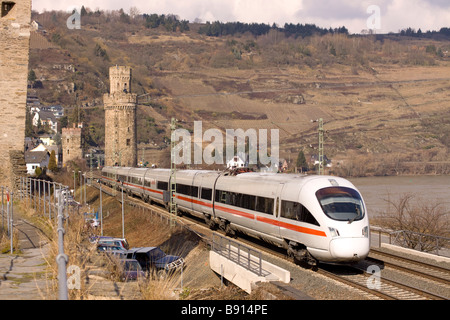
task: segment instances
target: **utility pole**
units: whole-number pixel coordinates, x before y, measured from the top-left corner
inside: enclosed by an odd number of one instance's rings
[[[324,148],[323,144],[324,140],[324,136],[323,119],[321,118],[317,121],[319,121],[319,175],[323,175],[324,171]]]
[[[125,234],[124,219],[124,205],[123,188],[123,183],[122,181],[121,189],[122,193],[121,191],[122,207],[122,238],[125,238]]]
[[[170,204],[169,204],[171,220],[171,226],[172,226],[176,223],[177,210],[175,194],[176,192],[176,175],[175,152],[175,142],[173,139],[173,135],[176,128],[176,119],[172,117],[171,122],[171,160],[170,183]]]
[[[91,182],[88,184],[92,186],[93,172],[93,155],[91,150],[90,155],[90,179],[89,181]]]
[[[311,120],[311,122],[318,122],[319,124],[318,132],[319,134],[319,140],[318,153],[319,151],[318,157],[319,165],[318,170],[319,168],[318,173],[319,175],[323,175],[324,169],[323,165],[324,159],[324,144],[323,146],[324,140],[324,133],[323,120],[324,119],[320,118],[317,120]]]

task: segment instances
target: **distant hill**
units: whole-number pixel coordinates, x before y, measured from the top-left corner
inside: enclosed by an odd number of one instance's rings
[[[295,162],[300,149],[309,157],[317,153],[318,139],[316,119],[323,118],[325,125],[325,154],[332,160],[334,173],[344,175],[377,175],[409,173],[450,173],[450,166],[447,161],[450,147],[450,41],[445,33],[446,29],[437,32],[419,33],[410,31],[395,35],[349,35],[344,27],[334,30],[302,25],[258,26],[263,31],[253,32],[250,24],[232,32],[225,30],[234,26],[220,23],[199,24],[181,21],[175,16],[140,15],[133,18],[123,11],[109,12],[85,10],[81,18],[81,30],[66,28],[67,12],[33,13],[33,19],[38,21],[46,32],[32,35],[30,65],[43,86],[35,92],[45,104],[63,104],[69,117],[79,117],[73,111],[78,105],[89,130],[86,140],[87,144],[104,146],[104,126],[102,96],[108,89],[108,68],[112,65],[130,65],[133,70],[132,90],[139,95],[138,125],[139,157],[164,166],[168,164],[169,128],[170,117],[177,117],[178,125],[192,131],[194,119],[203,121],[203,131],[209,128],[228,129],[278,129],[280,134],[280,157]],[[307,28],[309,34],[294,32]],[[212,32],[214,25],[222,32]]]

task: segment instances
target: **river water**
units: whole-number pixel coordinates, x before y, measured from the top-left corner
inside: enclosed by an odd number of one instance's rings
[[[415,195],[414,199],[419,202],[424,202],[427,204],[441,203],[450,211],[450,175],[442,175],[440,176],[399,176],[377,177],[354,178],[349,179],[358,189],[361,193],[365,201],[369,216],[373,217],[388,209],[388,204],[387,199],[395,201],[403,195],[410,193]]]

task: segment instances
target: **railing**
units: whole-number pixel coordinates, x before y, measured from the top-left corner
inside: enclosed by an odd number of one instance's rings
[[[68,257],[64,252],[64,221],[68,220],[69,216],[69,202],[72,201],[71,205],[75,204],[75,201],[69,199],[70,190],[68,186],[63,185],[59,183],[32,178],[24,178],[20,180],[20,187],[18,191],[20,200],[26,202],[30,207],[42,212],[43,211],[44,216],[48,216],[50,222],[54,216],[56,220],[58,237],[58,253],[56,260],[58,267],[58,300],[68,300],[67,267]]]
[[[450,257],[450,238],[404,230],[395,231],[391,230],[388,230],[376,227],[371,227],[372,239],[377,241],[380,248],[381,243],[387,243],[423,252],[432,253],[441,256]],[[378,234],[378,237],[375,235]]]
[[[262,255],[260,251],[253,249],[238,242],[222,236],[216,233],[213,233],[212,240],[212,251],[213,251],[230,260],[234,262],[259,276],[263,276],[262,261]]]
[[[6,234],[10,237],[10,254],[13,254],[13,213],[14,203],[13,199],[14,193],[7,188],[1,185],[1,207],[2,233],[6,230]],[[4,202],[6,196],[6,210]],[[5,219],[7,226],[5,230]]]

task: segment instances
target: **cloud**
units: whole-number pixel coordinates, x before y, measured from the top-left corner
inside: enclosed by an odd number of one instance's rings
[[[430,5],[434,6],[438,6],[436,7],[442,8],[449,9],[450,5],[448,0],[429,0],[427,1]]]
[[[349,29],[350,33],[357,33],[368,28],[371,24],[368,20],[373,19],[375,12],[366,10],[371,6],[378,6],[380,15],[379,14],[380,29],[376,30],[377,33],[399,32],[397,31],[411,27],[417,30],[420,28],[424,31],[431,30],[438,30],[442,27],[450,25],[450,1],[446,0],[364,0],[360,1],[344,0],[340,1],[326,0],[319,1],[315,0],[303,0],[303,8],[299,14],[299,19],[304,23],[313,23],[322,27],[334,27],[345,26]]]
[[[418,30],[419,28],[423,31],[434,30],[438,30],[443,27],[450,25],[450,2],[437,0],[397,0],[389,4],[384,12],[382,12],[381,17],[382,30],[386,32],[390,31],[395,32],[410,27]],[[443,10],[444,6],[446,10]]]
[[[364,15],[365,11],[364,5],[360,2],[350,1],[341,1],[325,0],[321,1],[313,0],[303,0],[303,7],[300,13],[301,17],[306,18],[333,19],[331,20],[353,19],[356,17]]]

